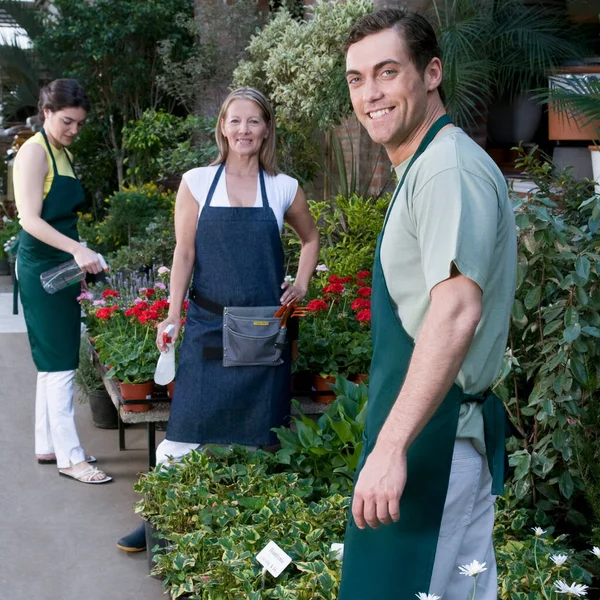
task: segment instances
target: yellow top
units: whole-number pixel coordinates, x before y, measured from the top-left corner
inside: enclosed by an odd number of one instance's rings
[[[47,155],[48,171],[44,181],[43,198],[45,198],[49,192],[54,178],[54,173],[52,160],[44,139],[42,133],[38,132],[24,143],[21,148],[31,144],[37,144],[42,146]],[[55,159],[58,173],[60,175],[75,177],[73,170],[70,165],[66,154],[67,152],[72,161],[72,154],[65,148],[60,150],[51,145],[50,146]],[[20,200],[20,185],[18,161],[15,161],[13,172],[13,180],[15,199],[18,211]]]

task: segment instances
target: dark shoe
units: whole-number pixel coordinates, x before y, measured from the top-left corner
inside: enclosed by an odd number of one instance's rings
[[[117,547],[122,550],[128,552],[140,552],[146,550],[145,526],[143,521],[140,525],[135,528],[132,532],[118,540]]]

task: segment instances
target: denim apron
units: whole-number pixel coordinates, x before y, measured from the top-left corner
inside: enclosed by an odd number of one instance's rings
[[[493,494],[503,490],[505,449],[504,409],[499,399],[490,393],[474,396],[466,394],[454,383],[439,408],[409,448],[407,455],[407,481],[400,503],[400,520],[396,523],[360,530],[356,525],[350,512],[344,543],[344,558],[339,600],[413,600],[419,592],[428,593],[448,486],[461,403],[468,401],[480,401],[483,405],[488,462],[493,478]],[[410,168],[443,126],[450,123],[449,117],[443,115],[430,129],[405,172],[388,210],[388,215],[378,239],[373,270],[372,299],[372,319],[373,353],[370,371],[369,399],[365,427],[363,448],[356,474],[356,481],[399,394],[411,360],[414,342],[405,330],[396,312],[388,290],[380,258],[381,243],[393,204]]]
[[[206,350],[222,346],[223,317],[190,300],[175,385],[175,390],[166,436],[167,440],[191,443],[239,444],[255,446],[277,444],[277,437],[270,429],[283,425],[290,412],[290,389],[291,363],[289,349],[284,352],[284,363],[278,366],[223,367],[221,359],[206,358]],[[214,192],[226,164],[222,163],[218,169],[198,220],[195,242],[195,263],[191,296],[201,297],[221,306],[280,306],[281,286],[284,279],[284,256],[277,220],[268,202],[262,168],[259,174],[262,206],[249,208],[211,206]]]
[[[81,329],[81,309],[76,299],[81,291],[80,285],[72,285],[54,294],[45,293],[40,281],[40,274],[73,258],[70,254],[46,244],[21,229],[19,235],[18,260],[18,285],[34,363],[38,371],[49,372],[73,370],[78,367]],[[51,187],[42,204],[41,218],[59,232],[74,240],[79,240],[77,229],[78,213],[84,203],[84,191],[78,178],[58,174],[55,158],[43,128],[42,133],[51,159],[54,176]],[[75,171],[67,152],[64,150],[74,175]]]

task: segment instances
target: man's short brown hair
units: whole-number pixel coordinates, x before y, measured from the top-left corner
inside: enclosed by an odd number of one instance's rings
[[[348,48],[366,37],[388,29],[394,29],[399,33],[406,45],[409,55],[419,74],[423,77],[426,68],[433,58],[442,58],[440,47],[435,33],[429,21],[417,13],[399,8],[381,8],[364,16],[356,22],[350,31],[344,46],[344,50],[347,54]],[[440,85],[438,89],[443,100],[443,92]]]

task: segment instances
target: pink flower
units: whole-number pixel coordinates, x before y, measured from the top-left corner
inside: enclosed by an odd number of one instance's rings
[[[160,282],[156,283],[155,284],[155,288],[161,290],[166,290],[166,285]]]
[[[170,269],[165,266],[162,266],[158,268],[157,273],[160,275],[166,274],[170,272]]]
[[[106,305],[106,301],[102,299],[98,299],[100,300],[95,300],[93,303],[94,306],[104,306]]]
[[[319,272],[327,272],[329,271],[328,267],[324,264],[319,264],[318,266],[317,264],[316,271]]]
[[[134,304],[134,305],[145,301],[142,298],[138,297],[136,297],[133,302]]]

